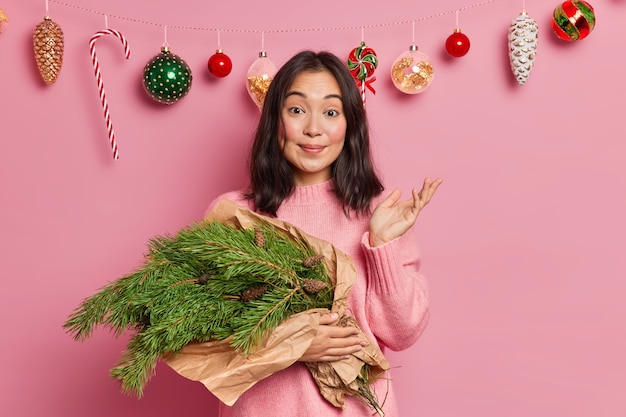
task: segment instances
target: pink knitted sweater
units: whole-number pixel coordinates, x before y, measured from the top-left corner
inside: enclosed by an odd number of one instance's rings
[[[352,258],[357,270],[357,280],[349,295],[349,308],[363,330],[371,340],[377,342],[384,353],[386,347],[395,351],[406,349],[416,342],[428,322],[428,306],[426,281],[419,273],[419,254],[413,228],[403,236],[382,246],[373,248],[368,243],[368,216],[346,216],[340,204],[332,192],[332,180],[321,184],[297,187],[293,195],[283,202],[277,213],[278,219],[291,223],[311,235],[330,242]],[[374,412],[351,396],[346,396],[346,408],[342,410],[333,406],[323,398],[305,366],[299,361],[291,366],[260,381],[242,395],[231,408],[221,404],[219,416],[226,417],[370,417]],[[383,408],[387,417],[398,417],[391,378],[381,378],[373,385],[379,400],[386,399]],[[250,202],[244,199],[241,191],[225,193],[211,203],[209,211],[222,199],[227,199],[251,209]],[[374,202],[374,207],[381,201],[381,197]]]

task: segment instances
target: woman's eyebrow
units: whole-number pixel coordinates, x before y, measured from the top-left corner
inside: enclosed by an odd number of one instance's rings
[[[290,96],[295,95],[299,96],[303,98],[307,98],[307,95],[301,92],[297,91],[293,90],[295,91],[290,91],[286,94],[286,98]],[[336,98],[340,100],[342,100],[342,96],[339,94],[330,94],[324,97],[324,99],[327,99]]]
[[[304,93],[297,91],[288,91],[285,97],[288,97],[294,95],[300,96],[304,98],[308,98],[307,97]]]

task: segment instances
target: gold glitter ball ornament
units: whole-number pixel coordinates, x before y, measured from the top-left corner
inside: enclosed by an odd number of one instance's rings
[[[5,12],[1,9],[0,10],[0,33],[1,33],[5,30],[8,25],[9,20],[8,17]]]
[[[45,83],[49,85],[54,83],[57,79],[63,62],[64,42],[63,31],[57,23],[51,20],[50,16],[45,16],[43,21],[36,25],[33,34],[33,43],[35,58],[39,71]]]
[[[276,67],[266,55],[265,51],[261,51],[258,58],[253,63],[248,70],[247,75],[247,90],[254,103],[261,109],[263,105],[266,94],[276,72]]]
[[[404,93],[409,94],[416,94],[421,93],[428,88],[434,77],[434,69],[428,56],[417,49],[416,45],[411,45],[409,49],[400,55],[394,62],[391,69],[391,77],[395,87]]]

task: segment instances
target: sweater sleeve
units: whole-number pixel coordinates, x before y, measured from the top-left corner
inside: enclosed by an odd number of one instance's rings
[[[378,247],[370,247],[369,242],[369,233],[367,232],[362,236],[361,244],[365,257],[367,276],[367,283],[366,304],[368,320],[374,334],[380,342],[391,350],[398,351],[406,349],[415,343],[427,325],[429,317],[428,302],[428,290],[426,281],[420,273],[420,255],[413,227],[403,236]]]

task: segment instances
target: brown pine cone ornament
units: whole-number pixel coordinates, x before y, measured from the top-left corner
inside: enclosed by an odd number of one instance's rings
[[[45,83],[49,85],[55,82],[60,72],[63,60],[64,44],[64,40],[63,31],[57,23],[51,20],[50,16],[45,16],[43,21],[36,25],[33,34],[33,43],[36,62],[40,73]]]

